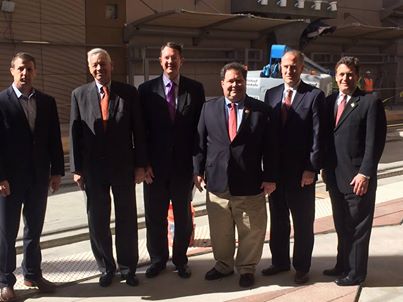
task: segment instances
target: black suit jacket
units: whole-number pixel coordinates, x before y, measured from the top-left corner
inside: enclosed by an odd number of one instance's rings
[[[121,184],[133,181],[135,167],[146,167],[146,152],[144,128],[141,109],[136,88],[128,84],[112,81],[110,91],[109,116],[105,130],[102,123],[100,104],[100,98],[96,84],[92,82],[79,87],[72,92],[71,101],[70,134],[70,166],[73,173],[83,174],[85,181],[94,181],[107,184]]]
[[[265,102],[271,109],[271,118],[278,134],[280,150],[280,182],[293,186],[300,186],[301,177],[304,170],[318,172],[321,167],[321,148],[323,144],[321,141],[322,136],[321,131],[322,122],[320,117],[323,111],[324,99],[324,94],[321,90],[316,88],[301,81],[298,87],[290,109],[289,109],[286,123],[282,126],[281,115],[281,110],[284,88],[284,84],[275,87],[266,91],[265,98]]]
[[[186,77],[180,76],[178,91],[178,100],[175,118],[174,122],[170,119],[165,93],[162,75],[157,78],[146,82],[139,86],[139,92],[145,118],[147,141],[148,159],[156,178],[168,179],[173,176],[187,179],[192,178],[192,158],[196,129],[202,106],[205,101],[205,96],[202,84]]]
[[[261,185],[263,181],[270,182],[276,182],[277,145],[270,128],[269,109],[267,105],[253,98],[246,96],[242,122],[232,143],[229,138],[225,107],[225,98],[222,97],[206,102],[203,107],[198,126],[198,139],[194,159],[194,174],[206,177],[207,189],[212,192],[223,192],[228,188],[232,196],[240,196],[256,195],[262,192]]]
[[[9,180],[11,191],[19,186],[24,186],[33,182],[48,185],[50,175],[64,175],[64,162],[59,123],[55,99],[37,90],[34,95],[36,103],[36,112],[35,129],[33,133],[30,128],[23,109],[11,85],[9,88],[0,92],[0,136],[2,141],[0,151],[0,180]]]
[[[353,178],[357,173],[361,173],[372,178],[376,178],[377,172],[377,167],[384,148],[386,136],[386,120],[384,108],[382,102],[372,94],[367,94],[357,88],[350,99],[345,108],[337,126],[335,126],[335,105],[338,95],[338,91],[326,98],[326,105],[327,135],[325,158],[325,169],[335,172],[338,189],[343,193],[352,193],[352,187],[350,183]]]

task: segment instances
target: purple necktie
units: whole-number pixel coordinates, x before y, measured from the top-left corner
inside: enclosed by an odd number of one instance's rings
[[[175,86],[176,86],[175,82],[171,81],[167,85],[169,88],[166,98],[168,104],[168,108],[171,119],[173,122],[175,119],[175,98],[176,100],[175,93]]]

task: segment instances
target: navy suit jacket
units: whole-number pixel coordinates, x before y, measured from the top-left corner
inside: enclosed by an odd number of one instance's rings
[[[176,113],[174,122],[171,120],[168,109],[162,75],[139,86],[139,92],[144,114],[147,139],[148,160],[153,170],[155,177],[161,179],[169,179],[172,177],[178,177],[184,179],[192,179],[192,159],[193,149],[198,122],[202,106],[205,101],[205,96],[202,84],[194,80],[181,76],[179,82]]]
[[[335,172],[338,189],[343,193],[352,193],[353,187],[349,184],[357,173],[361,173],[374,179],[376,179],[378,165],[384,148],[386,136],[386,120],[384,108],[382,102],[372,94],[368,94],[357,88],[347,104],[336,127],[335,124],[335,103],[338,96],[338,91],[326,98],[326,103],[327,137],[325,153],[325,169],[331,172]]]
[[[109,117],[106,128],[103,128],[100,105],[100,97],[95,81],[76,88],[72,93],[71,98],[70,139],[70,167],[72,172],[80,174],[84,176],[85,181],[93,181],[106,184],[118,184],[133,183],[135,167],[146,167],[146,151],[144,127],[140,105],[136,88],[128,84],[112,81],[110,89]]]
[[[225,110],[225,98],[221,97],[206,102],[203,107],[198,126],[198,138],[195,150],[194,163],[194,174],[204,176],[207,184],[207,189],[211,192],[219,193],[228,189],[233,196],[245,196],[256,195],[262,192],[261,186],[262,182],[276,182],[277,171],[276,167],[277,159],[277,145],[271,129],[268,106],[262,102],[248,96],[246,96],[243,117],[236,136],[232,142],[229,140],[228,127]]]
[[[284,88],[284,84],[275,87],[266,91],[265,98],[265,103],[269,105],[271,114],[271,118],[276,128],[278,135],[280,150],[280,182],[292,186],[290,187],[300,186],[301,177],[304,170],[319,172],[321,165],[321,150],[323,146],[321,133],[322,127],[321,115],[323,111],[324,100],[325,96],[321,90],[316,88],[301,81],[298,87],[290,109],[289,109],[286,123],[282,126],[281,115],[281,110]]]
[[[0,158],[0,180],[9,180],[11,191],[17,187],[25,186],[34,182],[43,185],[48,185],[50,175],[64,175],[64,162],[59,123],[56,104],[54,98],[36,90],[34,96],[36,103],[36,116],[34,133],[31,130],[23,109],[11,85],[9,88],[0,92],[0,135],[1,139]]]

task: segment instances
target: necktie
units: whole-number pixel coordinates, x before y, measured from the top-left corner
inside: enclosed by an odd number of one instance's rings
[[[229,113],[228,125],[229,137],[231,142],[233,141],[237,133],[237,118],[236,105],[233,103],[230,104]]]
[[[346,101],[347,96],[345,95],[341,95],[340,98],[342,98],[342,99],[339,104],[337,108],[337,111],[335,124],[337,127],[337,125],[344,110],[345,109]]]
[[[167,99],[169,113],[172,121],[174,121],[175,117],[175,98],[176,100],[175,91],[175,82],[171,81],[167,86],[169,87],[169,89],[166,97]]]
[[[285,97],[284,97],[281,109],[281,114],[282,124],[284,125],[286,121],[288,116],[288,112],[291,106],[291,102],[293,90],[289,89],[286,91]]]
[[[109,112],[109,103],[110,97],[109,90],[107,86],[102,86],[103,94],[100,104],[101,106],[102,119],[104,128],[106,128]]]

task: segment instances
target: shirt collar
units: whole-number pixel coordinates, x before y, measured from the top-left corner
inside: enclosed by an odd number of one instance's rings
[[[164,87],[168,87],[167,86],[171,81],[163,72],[163,76],[162,74],[163,79]],[[178,88],[179,84],[179,80],[180,76],[178,76],[178,77],[172,80],[176,85]]]
[[[238,110],[239,109],[243,109],[244,107],[245,99],[242,100],[238,102],[236,102]],[[232,102],[228,99],[225,96],[225,103],[228,108],[229,106]]]
[[[95,80],[96,86],[97,86],[97,90],[99,93],[103,93],[102,88],[103,86],[107,86],[110,92],[110,89],[111,83],[110,81],[107,85],[103,85],[98,82]]]
[[[12,83],[12,87],[18,99],[23,95],[19,89],[18,89],[14,83]],[[34,88],[33,87],[31,92],[28,96],[24,96],[27,97],[29,99],[34,96],[35,92],[36,92]]]

